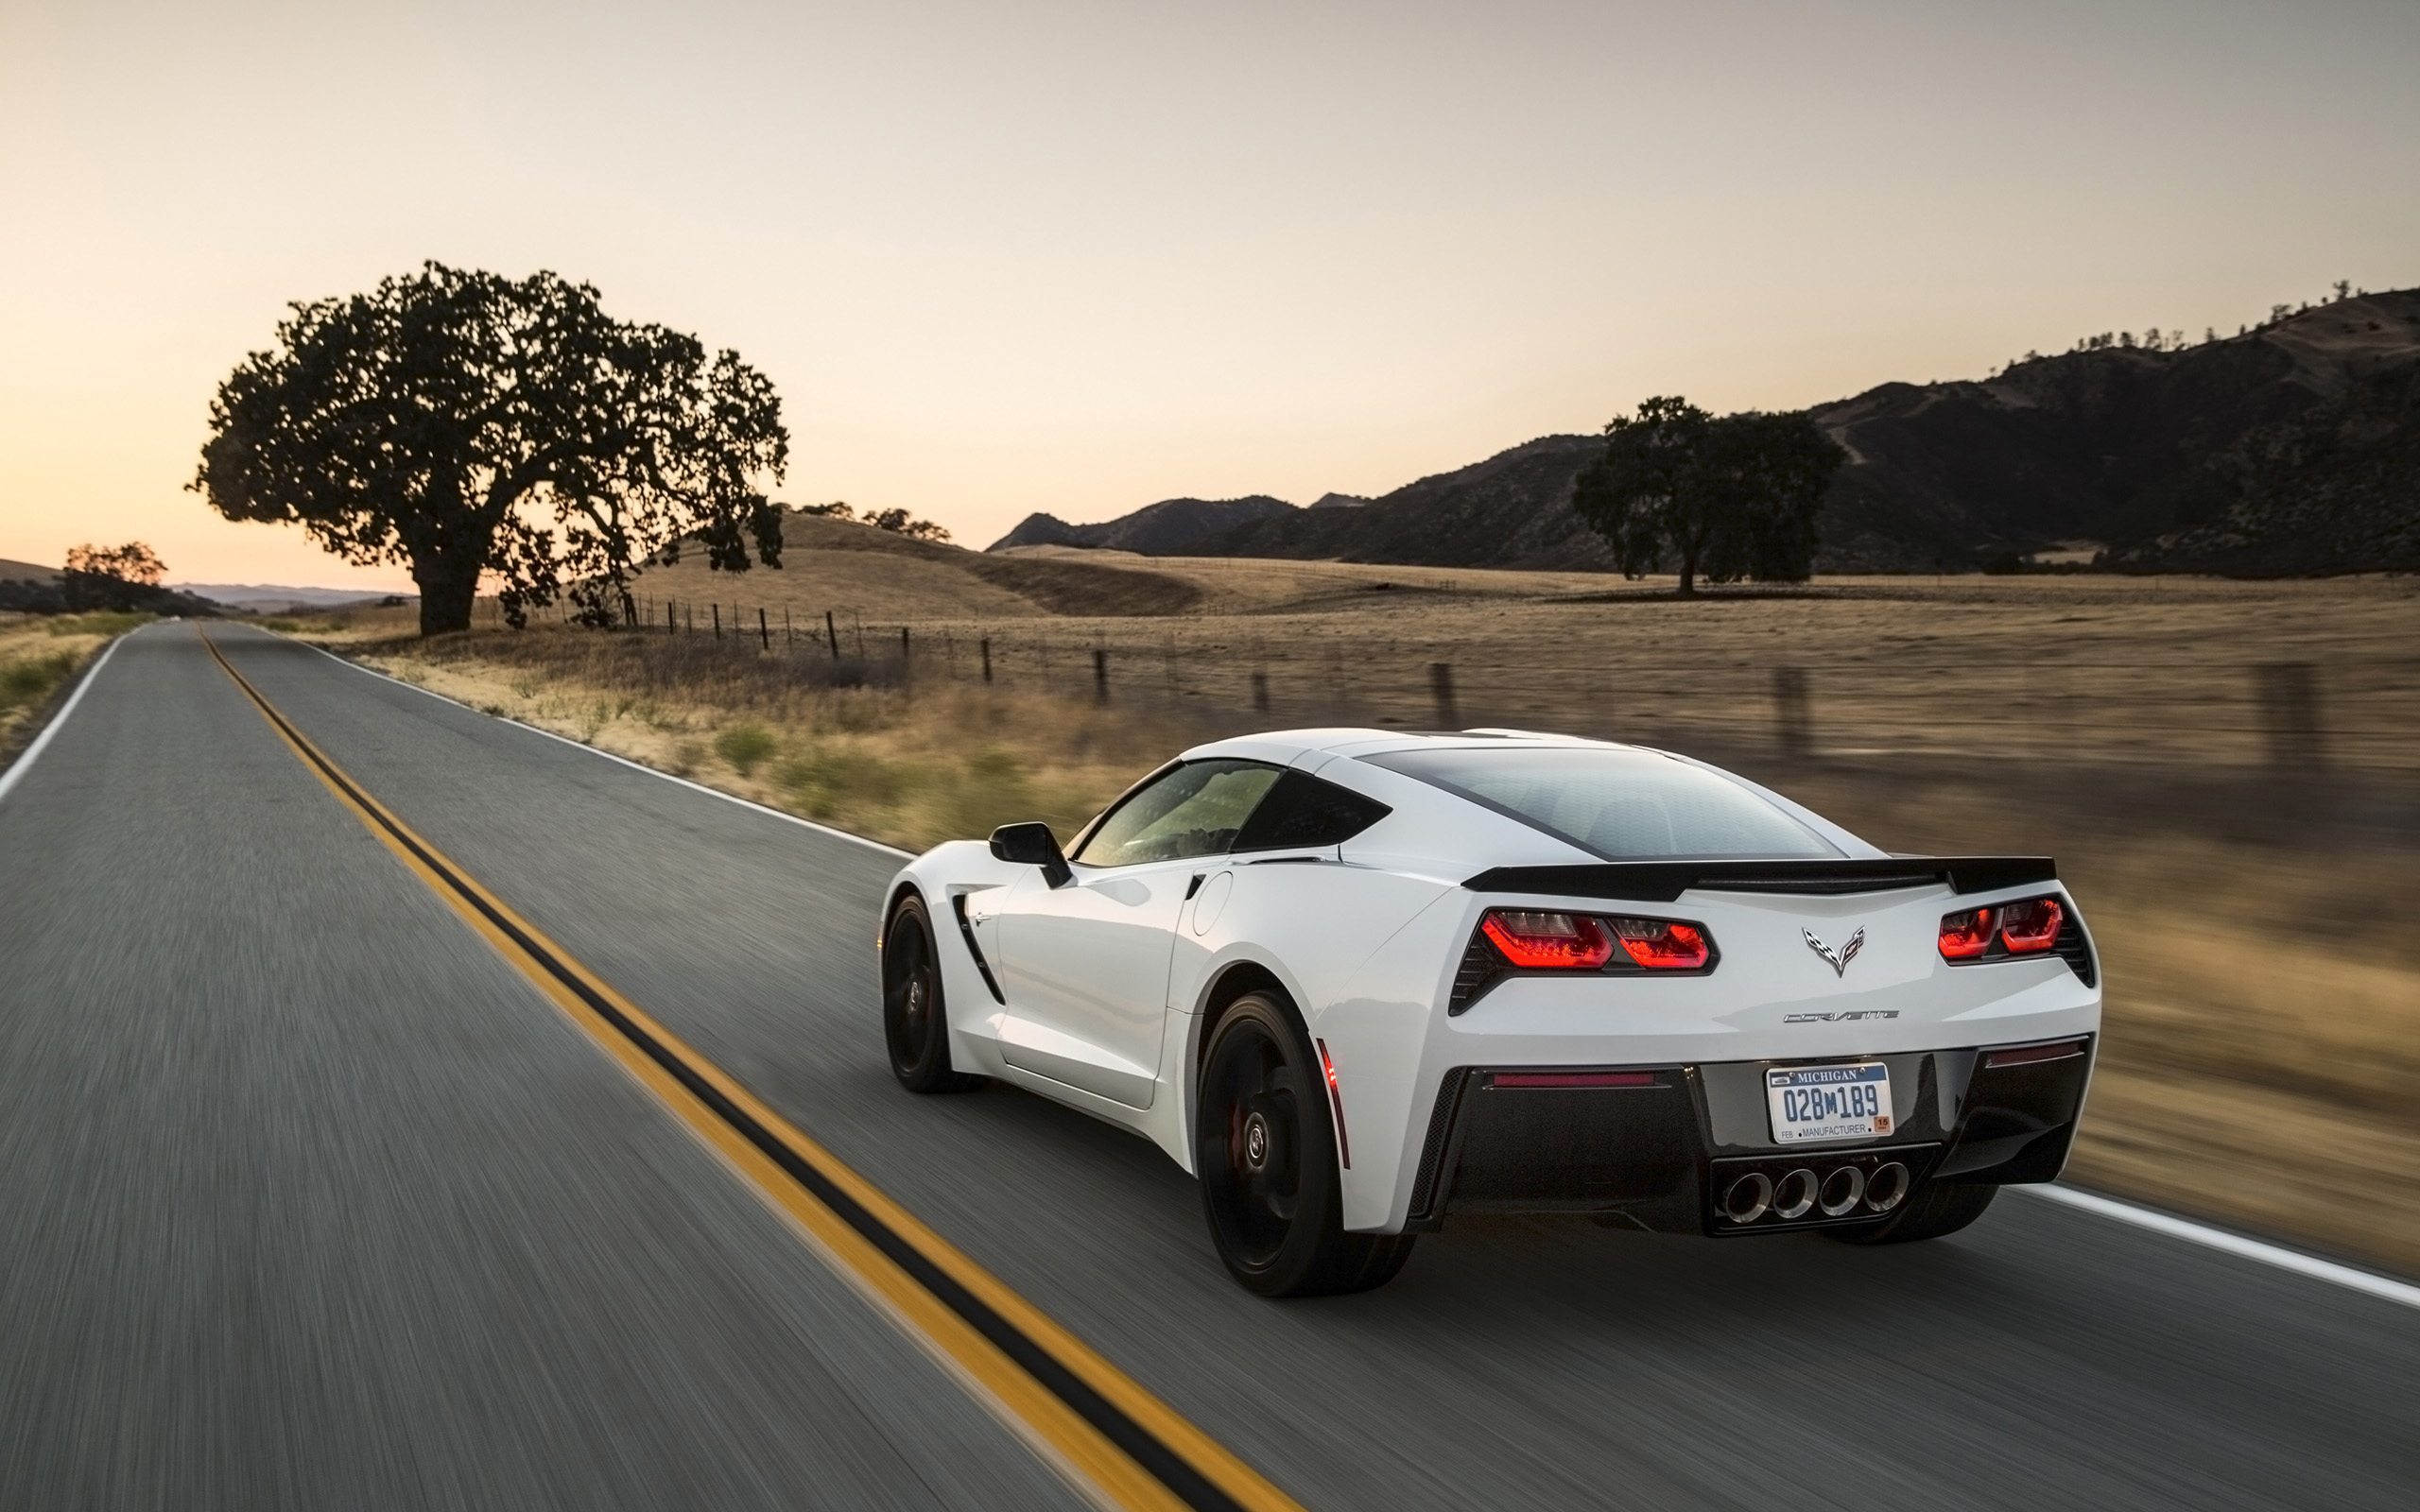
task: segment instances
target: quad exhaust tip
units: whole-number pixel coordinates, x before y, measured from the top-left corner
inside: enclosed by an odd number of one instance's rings
[[[1772,1180],[1760,1173],[1752,1173],[1734,1180],[1723,1198],[1723,1215],[1733,1223],[1743,1225],[1753,1223],[1765,1214],[1771,1206],[1774,1191]]]
[[[1854,1166],[1844,1165],[1835,1169],[1824,1178],[1820,1190],[1821,1211],[1827,1217],[1841,1217],[1854,1211],[1865,1195],[1867,1182],[1862,1173]]]
[[[1815,1205],[1818,1199],[1818,1179],[1810,1169],[1802,1167],[1787,1173],[1775,1186],[1772,1211],[1775,1216],[1785,1221],[1791,1221],[1805,1216]]]
[[[1865,1182],[1865,1202],[1868,1209],[1876,1213],[1887,1213],[1895,1210],[1908,1195],[1910,1185],[1910,1172],[1903,1163],[1891,1161],[1878,1167]]]

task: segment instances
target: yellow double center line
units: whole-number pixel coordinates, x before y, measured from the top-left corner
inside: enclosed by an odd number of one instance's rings
[[[1299,1509],[1296,1503],[1240,1460],[944,1240],[609,986],[403,823],[314,746],[241,675],[204,632],[206,648],[285,743],[374,836],[579,1026],[816,1241],[836,1267],[995,1405],[1013,1426],[1069,1470],[1100,1501],[1119,1508]]]

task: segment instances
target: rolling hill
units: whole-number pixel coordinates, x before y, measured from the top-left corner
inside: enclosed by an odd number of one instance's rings
[[[648,566],[632,588],[657,604],[668,599],[694,604],[701,622],[710,604],[767,609],[777,618],[785,608],[805,622],[833,610],[845,621],[853,614],[872,619],[1002,619],[1044,615],[1113,616],[1183,613],[1201,601],[1201,589],[1135,557],[1117,564],[1090,560],[1075,551],[989,555],[951,544],[922,541],[857,523],[796,512],[785,517],[783,567],[735,574],[709,570],[701,553],[686,553],[677,564]]]
[[[2271,575],[2420,568],[2420,289],[2325,303],[2240,335],[2171,351],[2110,346],[2026,360],[1987,380],[1881,386],[1808,411],[1850,454],[1824,507],[1820,572],[1889,572],[1966,567],[2060,548],[2124,569]],[[1019,535],[1046,519],[1059,544],[1107,545],[1135,530],[1166,544],[1127,546],[1145,553],[1328,558],[1357,562],[1534,568],[1609,567],[1610,555],[1567,506],[1572,480],[1599,449],[1597,437],[1552,435],[1350,507],[1296,508],[1256,497],[1243,519],[1212,516],[1200,501],[1173,500],[1115,521],[1075,526],[1038,515],[993,549],[1034,543]]]
[[[1072,524],[1047,513],[1032,513],[988,550],[999,551],[1020,546],[1061,545],[1113,549],[1154,556],[1185,555],[1194,544],[1219,532],[1238,528],[1261,520],[1292,515],[1296,507],[1274,497],[1257,495],[1236,499],[1213,501],[1186,498],[1164,500],[1112,521],[1092,524]]]

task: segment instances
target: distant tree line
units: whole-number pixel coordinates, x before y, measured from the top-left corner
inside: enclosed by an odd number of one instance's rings
[[[130,541],[112,548],[85,543],[71,548],[56,579],[0,581],[0,610],[39,614],[52,614],[103,611],[199,614],[214,610],[209,602],[163,587],[166,566],[154,550],[143,541]]]
[[[2069,353],[2111,350],[2136,350],[2159,352],[2178,352],[2223,339],[2214,327],[2206,327],[2199,344],[2190,340],[2183,330],[2165,331],[2153,324],[2139,335],[2127,331],[2104,332],[2078,338],[2068,350]],[[2267,318],[2256,324],[2240,324],[2236,335],[2240,338],[2308,311],[2314,306],[2307,300],[2298,306],[2281,302],[2273,305]],[[2331,298],[2322,301],[2323,305],[2367,296],[2367,289],[2358,289],[2347,280],[2337,280],[2331,286]],[[1993,377],[2044,358],[2038,351],[2031,351],[1991,370]]]
[[[895,507],[861,512],[842,500],[802,507],[801,513],[866,524],[913,539],[944,543],[951,539],[950,531],[937,523],[913,517],[906,508]]]

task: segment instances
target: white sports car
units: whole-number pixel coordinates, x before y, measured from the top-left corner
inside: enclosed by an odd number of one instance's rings
[[[1241,1284],[1271,1297],[1357,1290],[1392,1277],[1419,1234],[1463,1211],[1561,1212],[1634,1228],[1729,1237],[1814,1229],[1853,1244],[1930,1239],[1972,1223],[2002,1183],[2051,1180],[2066,1160],[2093,1060],[2100,1011],[2096,952],[2048,859],[1892,856],[1775,793],[1704,764],[1659,750],[1507,730],[1426,735],[1346,728],[1273,733],[1202,745],[1145,778],[1063,848],[1040,823],[935,848],[904,868],[890,887],[880,943],[886,1036],[895,1075],[917,1092],[1011,1082],[1147,1136],[1198,1178],[1218,1252]]]

